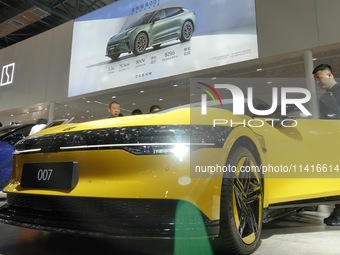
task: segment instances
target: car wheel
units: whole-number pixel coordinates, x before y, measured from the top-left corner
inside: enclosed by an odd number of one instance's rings
[[[139,33],[136,37],[135,40],[133,53],[136,55],[142,54],[144,52],[148,45],[148,37],[146,33],[142,32],[143,33]]]
[[[117,53],[117,54],[110,55],[109,57],[113,60],[117,60],[119,58],[120,54],[121,53]]]
[[[181,34],[180,41],[183,42],[189,41],[191,38],[194,30],[193,23],[190,21],[185,21],[184,25],[183,23]]]
[[[215,242],[219,251],[222,251],[222,254],[251,254],[256,250],[260,243],[260,237],[262,226],[263,198],[263,187],[260,173],[250,171],[248,172],[242,171],[245,169],[249,170],[250,167],[258,165],[252,153],[247,148],[240,146],[232,151],[227,161],[227,166],[235,167],[235,173],[226,174],[223,179],[221,194],[220,221],[220,231],[219,236]]]

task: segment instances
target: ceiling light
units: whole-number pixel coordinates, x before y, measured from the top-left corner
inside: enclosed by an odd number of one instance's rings
[[[262,71],[264,69],[261,68],[259,68],[255,71]]]
[[[144,90],[141,90],[140,93],[144,93]]]
[[[32,8],[31,12],[36,15],[41,17],[42,18],[47,16],[50,15],[49,13],[37,7],[33,9]]]
[[[23,23],[14,19],[10,20],[9,19],[8,24],[9,24],[15,27],[20,27],[24,25]]]
[[[51,14],[47,12],[36,6],[32,6],[32,3],[28,3],[25,5],[27,9],[22,11],[18,10],[16,14],[13,14],[12,18],[9,19],[0,23],[0,38],[5,37],[5,36],[36,22],[43,19],[45,17],[50,15]]]

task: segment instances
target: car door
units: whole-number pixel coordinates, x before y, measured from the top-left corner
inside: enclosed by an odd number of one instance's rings
[[[263,135],[269,137],[266,141],[267,150],[266,155],[266,166],[268,171],[265,175],[266,189],[267,187],[266,197],[269,204],[282,203],[292,201],[326,197],[340,196],[340,120],[336,120],[300,119],[296,119],[296,127],[277,127]]]
[[[153,19],[153,21],[151,25],[150,35],[150,43],[153,44],[163,43],[163,42],[178,38],[178,33],[180,33],[180,22],[178,18],[178,15],[175,14],[181,10],[178,8],[168,8],[170,9],[161,10],[157,12]]]

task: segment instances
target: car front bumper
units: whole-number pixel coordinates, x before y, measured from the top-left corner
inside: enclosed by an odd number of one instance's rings
[[[102,237],[146,239],[200,238],[212,238],[217,236],[219,231],[219,221],[209,221],[197,208],[188,202],[177,200],[143,199],[117,199],[61,196],[31,195],[15,194],[8,194],[7,199],[7,203],[0,208],[0,222],[13,225],[36,229],[62,233]]]

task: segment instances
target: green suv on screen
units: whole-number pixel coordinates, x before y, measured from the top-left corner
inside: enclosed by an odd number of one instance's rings
[[[170,8],[165,8],[146,13],[142,16],[133,22],[123,31],[111,37],[107,44],[106,52],[106,56],[114,60],[118,59],[121,53],[128,53],[132,52],[136,55],[142,54],[148,47],[152,47],[157,50],[161,44],[178,39],[182,42],[185,42],[190,40],[194,31],[195,25],[195,13],[182,7],[168,7]]]

